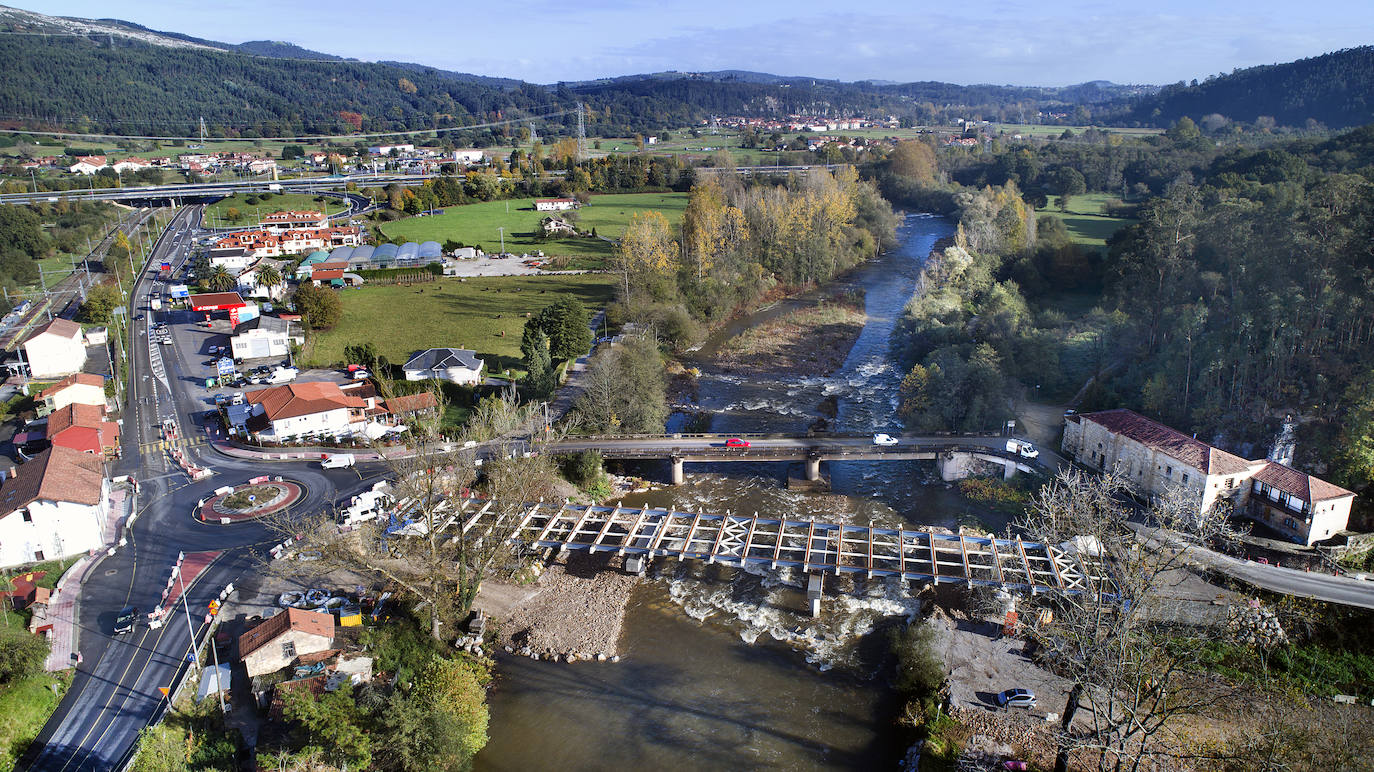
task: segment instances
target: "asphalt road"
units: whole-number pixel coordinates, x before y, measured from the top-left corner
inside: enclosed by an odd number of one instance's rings
[[[326,471],[311,463],[264,463],[222,456],[206,445],[186,451],[215,475],[195,483],[160,450],[141,450],[160,439],[158,425],[169,417],[178,423],[182,437],[201,433],[199,417],[207,407],[193,389],[194,377],[179,347],[148,343],[147,328],[160,313],[148,309],[148,295],[159,283],[146,271],[135,288],[132,311],[135,315],[131,353],[134,376],[124,415],[123,456],[112,473],[129,474],[140,481],[137,518],[127,532],[127,543],[97,565],[81,589],[78,618],[82,659],[69,691],[19,767],[38,770],[105,770],[116,766],[132,749],[139,732],[166,704],[158,688],[173,685],[190,649],[191,633],[203,640],[205,606],[225,585],[260,567],[254,551],[269,546],[272,536],[262,524],[205,525],[191,517],[196,503],[215,488],[269,472],[303,482],[307,493],[295,511],[318,511],[371,486],[379,469],[367,466]],[[188,589],[186,607],[155,631],[142,624],[134,633],[117,638],[112,635],[114,615],[128,605],[147,611],[156,608],[178,553],[220,549],[225,553]],[[153,251],[150,265],[166,259],[177,265],[187,258],[200,210],[188,209],[180,213]],[[174,322],[174,327],[193,324],[189,318]]]

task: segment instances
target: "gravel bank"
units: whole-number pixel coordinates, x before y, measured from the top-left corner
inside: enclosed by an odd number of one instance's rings
[[[496,620],[499,624],[498,644],[513,653],[544,658],[608,659],[619,656],[618,643],[628,599],[638,577],[624,573],[621,558],[608,555],[593,555],[575,552],[549,567],[538,580],[537,590],[514,604],[504,617]]]

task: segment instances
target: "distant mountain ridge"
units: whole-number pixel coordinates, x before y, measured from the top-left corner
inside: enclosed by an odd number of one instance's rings
[[[391,132],[561,110],[583,102],[590,107],[588,131],[604,136],[621,136],[695,124],[714,115],[898,116],[915,123],[951,122],[958,118],[980,118],[1010,122],[1057,116],[1047,122],[1086,120],[1105,125],[1168,126],[1184,114],[1197,119],[1212,113],[1247,122],[1268,115],[1281,124],[1299,126],[1311,119],[1334,129],[1374,121],[1374,47],[1356,48],[1286,64],[1246,69],[1193,86],[1123,85],[1101,80],[1059,87],[868,80],[852,82],[733,69],[704,72],[670,71],[541,85],[515,79],[448,71],[417,63],[361,61],[314,51],[289,42],[264,40],[230,44],[156,30],[120,20],[56,17],[0,5],[0,54],[8,76],[0,80],[0,116],[30,127],[72,127],[115,134],[183,132],[202,117],[226,135],[288,136],[302,133]]]

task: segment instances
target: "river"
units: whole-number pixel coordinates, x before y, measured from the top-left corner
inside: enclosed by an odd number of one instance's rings
[[[497,772],[540,769],[819,769],[892,767],[904,749],[892,730],[893,694],[874,674],[881,659],[883,627],[920,607],[898,581],[847,581],[829,586],[820,618],[806,616],[800,576],[784,572],[762,575],[707,565],[656,563],[631,600],[623,631],[621,662],[560,664],[501,655],[492,692],[490,742],[477,758],[476,769]],[[713,432],[803,431],[822,414],[822,403],[834,398],[836,428],[848,432],[898,431],[897,388],[901,375],[888,356],[890,333],[914,290],[921,265],[936,240],[953,232],[947,220],[929,215],[908,215],[898,231],[900,247],[852,272],[845,280],[864,288],[867,322],[841,369],[831,377],[759,378],[703,373],[694,408],[709,415]],[[955,526],[969,521],[1000,530],[1002,521],[947,489],[927,464],[827,463],[831,495],[787,490],[786,477],[801,475],[800,464],[689,465],[687,484],[624,497],[624,504],[821,518],[830,520]],[[721,340],[780,311],[771,308],[735,324],[705,344],[697,356],[708,357]]]

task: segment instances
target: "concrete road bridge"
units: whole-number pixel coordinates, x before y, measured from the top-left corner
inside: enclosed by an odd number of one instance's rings
[[[641,573],[652,558],[696,560],[736,567],[792,568],[809,574],[808,596],[814,613],[818,612],[824,575],[848,574],[869,577],[898,577],[907,581],[992,586],[1028,592],[1103,592],[1111,586],[1097,557],[1059,546],[1008,539],[932,533],[927,531],[809,520],[688,512],[657,508],[536,503],[504,508],[492,500],[468,497],[454,506],[442,527],[460,527],[462,532],[510,533],[510,540],[537,548],[612,553],[626,558],[627,569]]]
[[[973,472],[975,459],[1001,466],[1006,479],[1021,471],[1032,472],[1034,462],[1006,449],[1006,438],[1000,436],[962,435],[896,436],[896,445],[876,445],[871,434],[812,433],[801,435],[767,434],[691,434],[576,437],[548,446],[554,452],[599,451],[604,459],[663,459],[670,462],[672,483],[680,484],[685,480],[685,463],[805,461],[807,480],[821,480],[821,461],[935,461],[943,480],[950,481],[967,477]],[[746,440],[748,447],[731,447],[726,444],[731,437]]]

